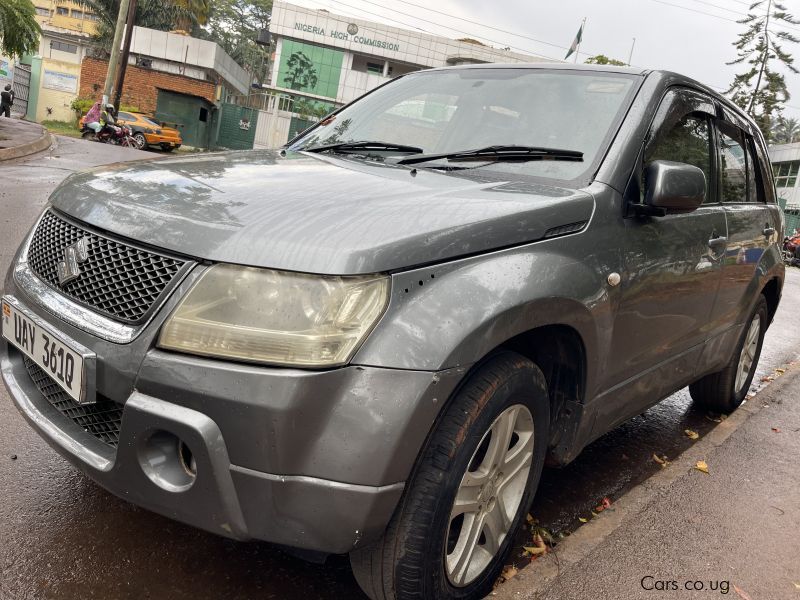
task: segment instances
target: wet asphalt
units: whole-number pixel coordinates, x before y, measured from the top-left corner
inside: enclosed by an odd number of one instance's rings
[[[266,543],[241,543],[220,538],[147,512],[114,497],[74,470],[31,430],[17,412],[4,388],[0,385],[0,599],[64,598],[69,599],[265,599],[364,598],[352,577],[346,557],[333,556],[323,565],[306,563]],[[692,408],[687,389],[681,391],[591,444],[568,468],[546,470],[530,513],[553,533],[573,531],[605,496],[613,501],[661,467],[652,458],[653,453],[674,457],[693,443],[683,432],[689,428],[703,435],[717,424],[704,413]],[[60,137],[50,152],[0,164],[0,272],[4,274],[15,250],[54,187],[71,172],[97,164],[158,156],[152,154]],[[799,357],[800,268],[789,269],[782,304],[767,335],[754,387],[776,368]],[[519,565],[527,561],[519,555],[528,534],[519,532],[514,557]]]

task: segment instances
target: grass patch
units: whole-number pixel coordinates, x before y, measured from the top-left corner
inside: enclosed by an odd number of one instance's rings
[[[62,135],[72,137],[80,137],[80,132],[74,122],[70,122],[51,120],[46,120],[41,122],[41,125],[48,129],[52,134]]]

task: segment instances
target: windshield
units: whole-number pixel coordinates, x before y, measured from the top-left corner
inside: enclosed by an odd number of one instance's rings
[[[494,162],[480,167],[506,174],[530,175],[561,180],[576,179],[590,168],[601,155],[629,104],[638,76],[590,71],[563,71],[517,68],[471,68],[440,71],[424,71],[402,77],[353,103],[291,143],[290,149],[298,151],[331,144],[368,141],[417,147],[427,154],[449,153],[498,145],[536,146],[582,152],[583,160],[579,162],[544,160],[533,162]],[[446,167],[449,163],[443,159],[417,167]]]

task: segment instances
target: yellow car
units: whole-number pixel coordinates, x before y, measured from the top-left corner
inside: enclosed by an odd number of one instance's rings
[[[182,139],[178,130],[160,125],[153,117],[137,113],[132,113],[124,111],[120,111],[118,115],[118,122],[128,125],[131,129],[139,147],[143,150],[149,146],[157,146],[166,151],[171,151],[182,146]]]

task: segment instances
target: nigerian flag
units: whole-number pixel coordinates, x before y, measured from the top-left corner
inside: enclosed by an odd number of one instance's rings
[[[568,59],[572,54],[576,52],[582,40],[583,30],[585,23],[582,23],[577,34],[568,51],[566,55],[564,60]]]

